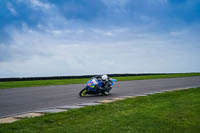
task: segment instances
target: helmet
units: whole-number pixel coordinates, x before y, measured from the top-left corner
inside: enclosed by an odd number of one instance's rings
[[[108,76],[106,75],[102,75],[102,80],[108,80]]]

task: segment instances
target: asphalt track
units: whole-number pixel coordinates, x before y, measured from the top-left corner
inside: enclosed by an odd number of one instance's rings
[[[12,115],[39,110],[53,107],[57,107],[67,105],[73,105],[82,103],[98,101],[98,100],[107,99],[115,97],[126,96],[131,96],[142,95],[148,93],[153,93],[158,91],[171,90],[179,88],[183,88],[198,87],[200,86],[200,77],[186,77],[184,78],[176,78],[162,79],[148,80],[126,81],[117,82],[117,83],[111,91],[111,95],[107,96],[92,96],[88,97],[80,98],[78,94],[82,87],[83,89],[85,84],[64,85],[50,86],[40,87],[18,88],[8,89],[4,90],[0,90],[0,117],[12,116]]]

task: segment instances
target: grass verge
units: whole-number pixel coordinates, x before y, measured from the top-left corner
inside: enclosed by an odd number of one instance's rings
[[[32,87],[41,86],[58,85],[76,84],[86,83],[89,79],[64,79],[62,80],[44,80],[26,81],[14,81],[4,82],[0,82],[0,89],[16,88],[23,87]],[[134,76],[116,77],[112,77],[120,81],[137,80],[153,79],[168,78],[186,77],[199,76],[200,76],[200,73],[181,73],[179,74],[170,74],[154,75],[138,76]]]
[[[133,99],[128,99],[111,103],[101,105],[84,107],[85,108],[76,109],[65,112],[53,114],[48,114],[44,116],[26,119],[12,123],[8,124],[0,124],[0,133],[53,133],[57,132],[62,133],[115,133],[128,133],[126,132],[142,133],[199,133],[200,129],[200,88],[191,88],[193,89],[182,90],[157,94],[146,96],[137,97]]]

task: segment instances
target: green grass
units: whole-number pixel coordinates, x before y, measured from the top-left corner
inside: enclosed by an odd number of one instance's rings
[[[42,80],[26,81],[14,81],[4,82],[0,82],[0,89],[14,88],[23,87],[31,87],[42,86],[57,85],[61,85],[74,84],[85,83],[90,79],[65,79],[61,80]]]
[[[0,133],[130,133],[195,133],[199,133],[200,129],[200,88],[192,88],[192,89],[170,92],[165,93],[146,96],[137,97],[133,99],[128,99],[112,103],[94,106],[90,106],[65,112],[53,114],[48,114],[44,116],[26,119],[12,123],[8,124],[0,124]]]
[[[154,75],[137,76],[133,76],[119,77],[113,77],[115,78],[119,81],[123,81],[134,80],[143,80],[152,79],[156,79],[171,78],[186,77],[200,76],[200,73],[181,73],[177,74],[168,74]]]
[[[61,80],[42,80],[28,81],[24,81],[0,82],[0,89],[14,88],[23,87],[30,87],[41,86],[58,85],[76,84],[86,83],[89,79],[65,79]],[[200,76],[200,73],[181,73],[179,74],[172,74],[154,75],[139,76],[135,76],[117,77],[112,77],[120,81],[137,80],[153,79],[168,78],[184,77],[199,76]]]

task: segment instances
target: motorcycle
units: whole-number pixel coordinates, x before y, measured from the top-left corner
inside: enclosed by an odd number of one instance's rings
[[[107,83],[106,86],[105,84],[103,88],[103,84],[102,80],[95,78],[93,78],[91,79],[86,83],[86,87],[79,92],[79,96],[81,97],[89,95],[98,95],[96,94],[108,95],[110,91],[116,82],[118,80],[110,78]]]

